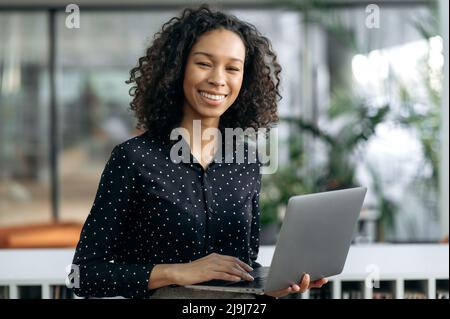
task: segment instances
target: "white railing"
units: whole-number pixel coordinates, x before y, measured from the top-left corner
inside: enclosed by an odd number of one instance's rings
[[[405,289],[411,284],[421,287],[422,291],[426,298],[435,299],[437,292],[437,288],[442,289],[448,293],[449,265],[449,246],[440,244],[432,245],[428,244],[420,245],[402,245],[373,244],[369,245],[357,245],[350,248],[345,267],[342,274],[329,278],[330,298],[345,298],[352,297],[344,290],[350,285],[353,292],[356,286],[360,291],[362,298],[372,298],[378,290],[365,284],[367,279],[378,277],[380,283],[390,289],[393,297],[401,299],[405,297]],[[21,298],[19,286],[39,286],[41,290],[41,298],[48,299],[54,297],[52,292],[55,286],[65,286],[66,267],[71,264],[74,253],[73,249],[2,249],[0,253],[0,288],[7,287],[8,297],[13,299]],[[274,250],[274,246],[262,246],[259,253],[258,262],[269,267]],[[303,294],[302,298],[312,297],[312,291]]]

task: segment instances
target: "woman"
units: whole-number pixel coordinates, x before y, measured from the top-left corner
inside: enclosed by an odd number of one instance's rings
[[[232,16],[212,11],[204,5],[197,10],[185,9],[180,18],[173,18],[163,26],[144,56],[140,58],[138,66],[131,70],[129,83],[133,83],[131,108],[138,118],[138,128],[146,128],[146,132],[115,147],[102,175],[93,206],[83,228],[73,261],[80,269],[80,287],[75,289],[76,295],[92,297],[120,296],[132,298],[198,297],[251,298],[252,294],[201,292],[187,289],[181,286],[217,279],[231,281],[254,280],[248,273],[255,267],[261,267],[256,261],[259,245],[259,217],[260,163],[223,163],[224,153],[217,150],[225,146],[223,135],[214,135],[212,141],[195,138],[195,126],[197,122],[201,134],[216,129],[223,134],[226,128],[268,128],[277,121],[277,102],[280,68],[269,41],[258,32],[255,27]],[[271,297],[279,297],[323,285],[327,279],[310,282],[306,274],[300,283],[279,291],[265,293]],[[173,146],[180,142],[189,150],[187,163],[174,158]],[[180,141],[171,140],[170,133],[177,128],[185,131]]]

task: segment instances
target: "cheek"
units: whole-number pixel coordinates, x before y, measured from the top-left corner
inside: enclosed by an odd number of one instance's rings
[[[233,92],[233,96],[236,97],[239,95],[241,87],[242,87],[243,80],[242,76],[241,78],[235,79],[232,82],[231,80],[231,84]]]
[[[184,93],[193,94],[188,91],[192,91],[198,83],[202,81],[202,76],[201,72],[196,71],[195,69],[188,66],[185,71],[185,74],[183,82],[183,87],[185,91],[186,92]]]

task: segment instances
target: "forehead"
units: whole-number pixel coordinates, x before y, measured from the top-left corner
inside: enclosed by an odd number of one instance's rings
[[[193,46],[189,55],[200,56],[206,57],[202,54],[198,55],[194,53],[201,52],[207,53],[213,57],[219,59],[233,59],[231,58],[239,59],[243,61],[245,57],[245,46],[239,35],[231,31],[227,30],[214,30],[203,34],[197,41]]]

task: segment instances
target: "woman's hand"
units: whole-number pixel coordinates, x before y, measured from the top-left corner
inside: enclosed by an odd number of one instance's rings
[[[302,293],[311,288],[320,288],[329,281],[327,280],[329,279],[323,278],[311,282],[309,274],[305,274],[299,284],[294,284],[285,289],[278,290],[278,291],[267,292],[264,294],[274,297],[282,297],[294,292],[301,293]]]
[[[189,285],[216,279],[236,282],[242,279],[252,281],[254,278],[247,273],[253,270],[250,266],[235,257],[213,253],[189,263],[173,264],[171,271],[172,283],[179,285]]]

